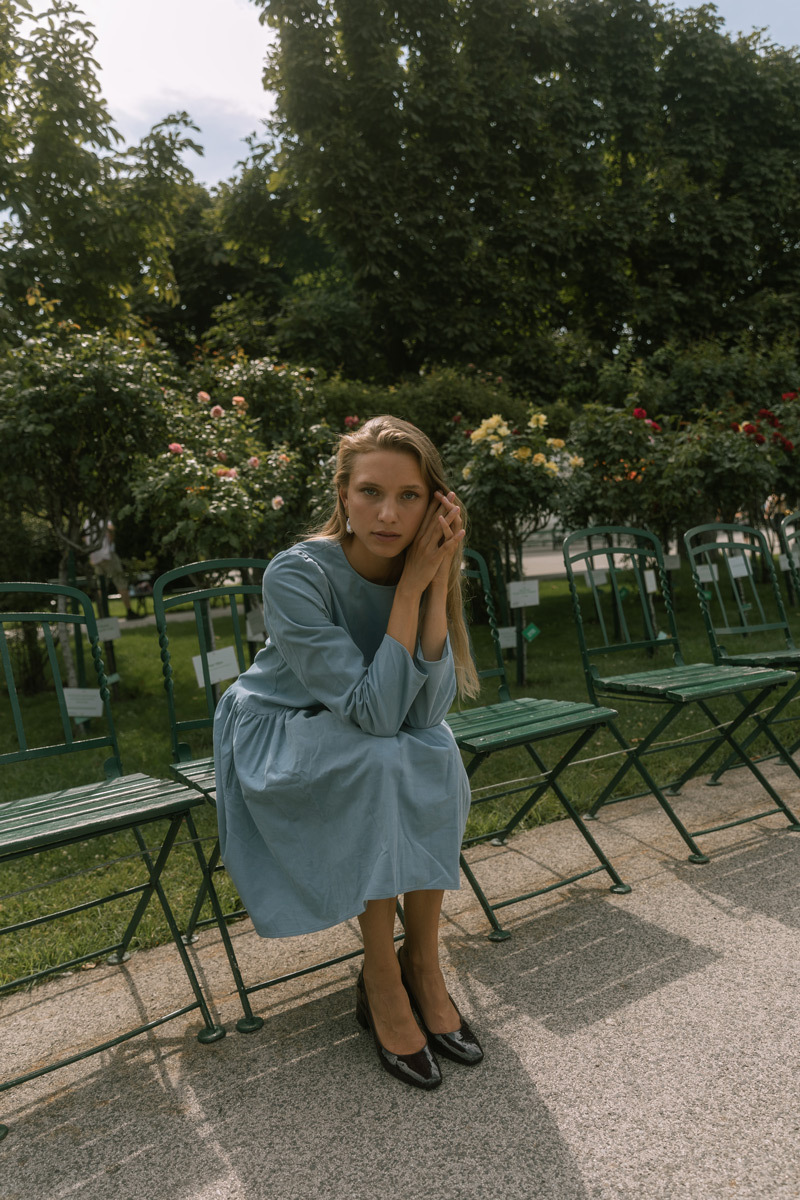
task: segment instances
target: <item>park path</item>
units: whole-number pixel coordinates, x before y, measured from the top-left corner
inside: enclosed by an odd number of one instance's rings
[[[0,1115],[12,1128],[0,1148],[1,1200],[460,1200],[724,1200],[779,1200],[800,1196],[800,840],[775,816],[704,838],[711,863],[690,865],[677,835],[654,803],[643,798],[604,810],[593,831],[633,890],[627,896],[611,895],[601,874],[502,911],[513,937],[499,945],[486,940],[486,923],[469,889],[447,895],[442,939],[452,992],[484,1041],[487,1059],[475,1070],[443,1062],[444,1085],[429,1095],[402,1086],[380,1071],[371,1043],[353,1019],[357,959],[253,995],[265,1027],[250,1036],[232,1032],[239,1012],[217,936],[206,931],[192,951],[229,1036],[212,1046],[198,1045],[194,1013],[115,1049],[0,1096]],[[84,1035],[120,1032],[132,1011],[181,1004],[186,990],[169,946],[136,954],[124,968],[97,967],[0,1001],[4,1073],[79,1046]],[[469,858],[493,900],[589,866],[578,832],[566,821],[520,834],[507,848],[473,847]],[[306,938],[266,943],[243,921],[232,928],[246,977],[253,981],[357,946],[355,922]],[[697,828],[765,807],[752,782],[730,771],[719,788],[692,782],[675,804],[683,818]],[[767,773],[799,809],[800,788],[790,772],[773,766]]]

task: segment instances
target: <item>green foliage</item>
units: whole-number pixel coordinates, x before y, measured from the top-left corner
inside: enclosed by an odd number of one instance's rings
[[[169,252],[177,190],[192,177],[179,158],[182,150],[194,145],[185,135],[193,126],[184,112],[164,119],[132,149],[117,151],[118,136],[100,93],[92,51],[97,37],[72,0],[54,0],[23,37],[18,20],[28,4],[5,0],[0,10],[0,41],[12,51],[0,61],[0,138],[6,151],[0,158],[0,191],[4,218],[0,227],[0,327],[11,340],[19,330],[47,327],[56,308],[60,316],[93,328],[130,325],[131,294],[136,287],[174,303],[177,298]]]
[[[584,345],[591,370],[629,335],[638,354],[647,358],[664,343],[753,334],[765,347],[797,327],[800,308],[800,190],[795,159],[800,126],[800,62],[758,35],[733,40],[710,5],[686,11],[637,0],[555,0],[544,7],[527,0],[439,0],[382,8],[356,0],[257,0],[276,34],[266,77],[277,93],[273,190],[326,237],[344,270],[389,379],[429,363],[499,362],[539,405],[580,386],[574,357],[564,353],[563,337]],[[302,307],[304,359],[312,361],[314,324],[329,365],[325,320],[337,308],[328,293]],[[346,372],[381,378],[371,358]]]
[[[791,388],[800,376],[800,344],[796,332],[768,346],[749,333],[730,340],[713,338],[681,345],[673,341],[667,342],[646,357],[638,353],[631,339],[624,339],[617,354],[600,368],[592,398],[597,402],[618,408],[639,404],[661,415],[687,416],[704,408],[749,411],[770,406],[776,397]]]
[[[571,447],[583,460],[582,468],[572,474],[562,494],[560,516],[566,528],[579,528],[591,525],[630,525],[662,528],[652,502],[651,480],[663,455],[664,429],[641,408],[618,410],[594,404],[585,407],[570,429]]]
[[[567,529],[597,525],[630,525],[650,528],[665,541],[699,523],[735,520],[738,515],[760,524],[782,468],[786,477],[796,470],[793,443],[781,433],[775,440],[762,433],[757,423],[732,421],[726,412],[701,412],[689,421],[657,422],[648,417],[646,409],[616,410],[590,404],[570,429],[574,446],[586,461],[583,469],[572,474],[563,492],[561,515]]]
[[[506,551],[506,578],[522,577],[522,542],[560,509],[560,494],[565,477],[583,465],[583,459],[567,450],[564,439],[548,436],[546,414],[530,410],[524,424],[512,428],[498,412],[486,418],[474,429],[458,430],[445,448],[445,456],[470,514],[469,544],[475,548],[501,545]]]
[[[155,541],[154,549],[178,564],[219,557],[244,556],[271,557],[326,514],[331,504],[333,431],[324,423],[298,424],[291,430],[291,441],[266,440],[261,422],[249,416],[250,402],[240,393],[229,399],[200,390],[193,399],[175,404],[169,416],[167,433],[158,452],[141,454],[133,464],[130,483],[132,498],[130,510],[137,520],[149,521]]]
[[[123,501],[133,456],[157,443],[165,428],[165,407],[175,380],[173,359],[163,351],[132,337],[114,338],[105,331],[88,334],[63,325],[47,336],[27,339],[24,345],[7,353],[0,365],[0,473],[13,483],[15,497],[22,511],[36,518],[43,516],[63,550],[85,551],[80,534],[91,514],[116,514]]]

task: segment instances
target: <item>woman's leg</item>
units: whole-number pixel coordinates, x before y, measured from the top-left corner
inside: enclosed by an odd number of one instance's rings
[[[421,1009],[421,1014],[429,1031],[433,1033],[451,1033],[460,1027],[460,1018],[449,996],[439,964],[439,925],[443,890],[420,890],[406,893],[404,897],[405,937],[403,953],[403,966],[410,986]]]
[[[394,943],[394,929],[396,898],[368,901],[364,912],[358,918],[364,943],[364,983],[376,1034],[384,1048],[394,1054],[409,1055],[421,1050],[427,1041],[413,1015],[407,994],[402,985]]]

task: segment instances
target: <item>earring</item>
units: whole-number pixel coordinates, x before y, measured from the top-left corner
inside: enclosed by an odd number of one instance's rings
[[[349,515],[346,520],[346,530],[348,534],[352,534],[353,531],[352,528]]]

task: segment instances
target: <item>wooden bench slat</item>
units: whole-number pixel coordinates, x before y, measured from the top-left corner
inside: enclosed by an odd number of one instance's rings
[[[0,854],[13,854],[59,842],[65,837],[87,837],[128,827],[143,821],[166,817],[203,802],[200,795],[195,796],[177,781],[152,779],[146,776],[136,775],[98,784],[88,784],[81,788],[8,802],[0,806]]]

